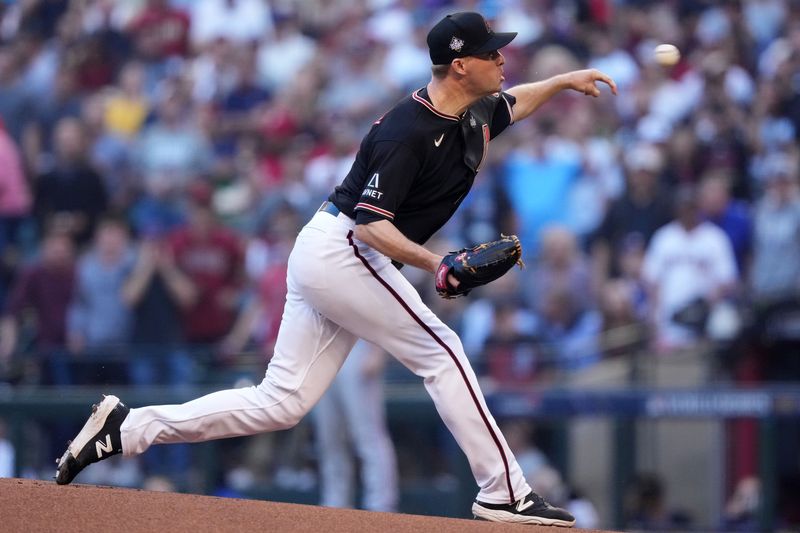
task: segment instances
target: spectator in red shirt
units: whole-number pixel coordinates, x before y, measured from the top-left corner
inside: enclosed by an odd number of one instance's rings
[[[134,43],[135,48],[140,57],[145,60],[160,61],[173,56],[185,57],[188,50],[188,39],[190,23],[190,17],[181,10],[171,7],[168,0],[148,0],[144,9],[132,20],[127,29]]]
[[[50,230],[43,239],[40,258],[22,270],[14,282],[0,322],[0,363],[7,362],[16,349],[20,335],[20,319],[31,311],[36,323],[35,334],[35,351],[44,359],[46,372],[42,379],[46,384],[67,385],[72,383],[71,372],[65,347],[67,310],[72,299],[75,283],[75,246],[66,232]]]
[[[184,312],[186,340],[192,344],[215,343],[228,333],[234,321],[239,298],[243,267],[243,251],[237,235],[221,225],[210,204],[211,192],[209,187],[203,184],[190,187],[191,202],[188,225],[171,235],[170,242],[177,266],[192,282],[197,292],[197,301]]]
[[[248,241],[245,259],[249,288],[245,297],[246,302],[240,312],[235,324],[220,346],[222,357],[232,357],[248,345],[251,340],[256,342],[254,348],[268,358],[272,356],[282,317],[287,290],[286,280],[288,260],[294,240],[302,225],[301,215],[288,204],[283,204],[278,206],[260,222],[258,234]]]

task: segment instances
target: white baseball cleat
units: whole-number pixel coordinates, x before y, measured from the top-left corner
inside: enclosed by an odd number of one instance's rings
[[[478,501],[473,503],[472,511],[475,518],[489,521],[510,523],[570,527],[574,525],[575,519],[570,513],[563,509],[551,505],[534,492],[532,492],[523,498],[512,504],[491,504]]]
[[[102,402],[92,405],[92,413],[77,436],[68,443],[68,448],[57,462],[56,483],[62,485],[69,484],[79,472],[89,465],[122,452],[120,429],[122,423],[130,411],[115,395],[103,396]]]

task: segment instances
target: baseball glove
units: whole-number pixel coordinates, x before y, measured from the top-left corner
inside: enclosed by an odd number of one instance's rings
[[[524,267],[521,257],[522,249],[519,240],[515,235],[509,236],[501,235],[501,239],[496,241],[481,244],[472,248],[467,248],[445,255],[437,270],[435,278],[436,288],[439,295],[448,299],[467,295],[474,288],[488,283],[497,279],[503,275],[515,264]],[[448,280],[448,274],[452,274],[459,282],[458,287],[453,287]]]

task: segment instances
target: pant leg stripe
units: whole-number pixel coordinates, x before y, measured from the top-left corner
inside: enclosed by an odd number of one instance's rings
[[[427,325],[421,319],[392,287],[382,278],[359,252],[353,240],[353,231],[350,230],[347,237],[349,244],[352,248],[356,257],[361,261],[375,279],[388,290],[391,294],[409,314],[449,355],[458,369],[473,401],[485,425],[497,447],[504,465],[506,479],[511,504],[516,501],[511,483],[507,457],[498,437],[491,425],[486,414],[478,401],[477,395],[467,377],[464,368],[450,347]]]

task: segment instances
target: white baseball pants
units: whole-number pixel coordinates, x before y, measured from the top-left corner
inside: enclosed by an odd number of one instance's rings
[[[345,216],[318,212],[300,233],[289,259],[287,282],[288,293],[275,350],[262,382],[258,386],[220,391],[180,405],[151,406],[132,410],[122,425],[122,446],[124,455],[141,455],[151,444],[198,442],[292,428],[316,403],[329,386],[358,337],[382,347],[422,379],[440,415],[466,455],[480,490],[477,499],[489,503],[512,503],[531,491],[519,466],[488,409],[458,336],[429,310],[408,280],[391,264],[390,259],[353,238],[354,221]]]

